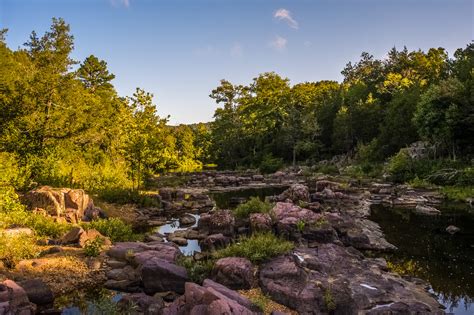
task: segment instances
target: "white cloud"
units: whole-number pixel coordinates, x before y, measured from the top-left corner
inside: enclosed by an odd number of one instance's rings
[[[274,49],[278,51],[282,51],[286,49],[287,44],[288,40],[284,38],[278,35],[277,35],[274,40],[273,39],[270,43],[270,46],[274,48]]]
[[[233,57],[241,57],[243,54],[243,48],[241,44],[237,42],[236,43],[235,42],[231,48],[230,53],[230,55]]]
[[[114,6],[116,7],[123,6],[128,8],[130,5],[130,0],[109,0],[109,3]]]
[[[291,12],[286,9],[282,8],[279,8],[274,14],[274,18],[278,19],[279,20],[285,21],[291,28],[298,29],[298,22],[292,17]]]

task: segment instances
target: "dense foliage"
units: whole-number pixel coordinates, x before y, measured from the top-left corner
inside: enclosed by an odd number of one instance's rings
[[[217,109],[212,127],[212,142],[218,165],[231,168],[252,166],[264,168],[279,162],[314,162],[340,154],[354,155],[366,163],[382,161],[414,142],[424,140],[434,147],[432,159],[441,157],[455,159],[460,156],[466,159],[473,154],[474,131],[473,79],[474,45],[470,44],[464,49],[458,49],[451,60],[443,48],[432,48],[426,52],[391,49],[384,59],[379,60],[365,52],[357,63],[348,63],[342,72],[344,79],[342,83],[327,81],[301,83],[291,86],[289,80],[272,72],[259,75],[247,86],[233,84],[225,80],[209,95],[222,107]]]
[[[70,58],[75,42],[68,25],[61,19],[54,19],[50,29],[42,37],[33,32],[23,48],[13,51],[5,43],[6,30],[0,31],[0,127],[0,154],[10,154],[1,162],[15,163],[21,170],[21,179],[13,183],[16,188],[27,188],[32,182],[57,186],[81,187],[93,192],[108,191],[119,188],[141,188],[148,175],[165,171],[191,171],[201,169],[203,161],[207,158],[208,130],[206,124],[169,126],[167,118],[158,117],[153,100],[153,95],[139,88],[131,97],[119,97],[111,82],[115,76],[108,71],[106,62],[92,55],[80,63]]]

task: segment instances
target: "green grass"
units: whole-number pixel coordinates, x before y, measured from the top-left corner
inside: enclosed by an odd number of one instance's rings
[[[239,218],[247,218],[253,213],[267,213],[272,209],[273,205],[270,203],[265,201],[261,201],[258,197],[251,197],[248,201],[244,203],[239,205],[234,211],[235,216]]]
[[[440,191],[447,199],[455,201],[461,201],[465,202],[469,198],[474,198],[474,186],[467,186],[463,187],[455,186],[445,186],[440,188]]]
[[[289,251],[295,247],[293,243],[278,237],[271,233],[267,232],[268,233],[258,233],[248,237],[241,237],[238,242],[232,244],[226,248],[217,251],[215,254],[217,258],[230,257],[243,257],[248,259],[254,263],[259,263]]]
[[[15,235],[7,235],[3,232],[0,231],[0,261],[2,261],[7,268],[13,268],[20,260],[24,259],[33,258],[38,256],[40,251],[36,243],[36,237],[23,233]]]
[[[208,279],[210,275],[214,266],[215,260],[213,259],[206,259],[197,261],[191,256],[184,256],[179,259],[177,263],[181,266],[186,268],[188,275],[189,279],[193,282],[201,284],[207,277]]]
[[[126,223],[121,220],[117,218],[110,218],[104,219],[94,220],[90,222],[81,223],[81,225],[85,230],[91,229],[95,229],[105,236],[109,237],[112,242],[130,241],[134,241],[142,239],[142,235],[134,233],[131,225]]]

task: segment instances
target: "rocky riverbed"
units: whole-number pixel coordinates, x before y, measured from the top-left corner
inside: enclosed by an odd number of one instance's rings
[[[79,252],[74,258],[85,265],[84,280],[80,285],[71,281],[68,288],[58,291],[50,279],[42,276],[48,272],[39,272],[19,277],[19,271],[1,272],[5,280],[0,288],[0,313],[19,312],[30,314],[43,309],[42,305],[51,305],[51,299],[37,304],[39,296],[58,297],[68,291],[87,286],[92,281],[97,286],[120,292],[119,307],[134,305],[134,312],[141,314],[258,314],[263,312],[256,301],[245,298],[245,290],[258,290],[282,307],[275,307],[275,314],[296,312],[303,314],[444,314],[444,308],[430,291],[430,284],[413,277],[407,278],[393,272],[383,257],[397,251],[397,247],[386,240],[382,228],[370,218],[372,205],[406,206],[424,215],[439,215],[433,211],[441,202],[440,196],[430,191],[420,191],[384,183],[362,183],[326,178],[306,178],[299,174],[279,173],[267,176],[251,173],[238,174],[214,172],[190,175],[186,184],[178,188],[160,188],[152,195],[162,206],[135,209],[139,226],[149,226],[144,242],[119,242],[113,244],[96,259],[87,259]],[[295,243],[293,250],[257,263],[241,257],[230,257],[215,259],[206,279],[196,283],[181,262],[185,255],[191,257],[196,263],[209,260],[215,251],[240,241],[238,237],[259,232],[269,232]],[[107,215],[94,205],[92,199],[83,193],[65,189],[57,190],[43,188],[25,195],[26,201],[33,211],[42,211],[74,224],[82,219],[89,220]],[[255,213],[244,219],[235,217],[233,211],[216,207],[214,193],[259,189],[276,189],[277,194],[266,198],[274,204],[269,213]],[[46,261],[64,253],[66,245],[80,248],[85,239],[98,236],[96,232],[84,231],[78,228],[44,249],[51,251],[43,257]],[[232,202],[224,203],[226,207],[246,200],[237,194]],[[35,285],[21,283],[30,278],[38,279]],[[40,262],[29,261],[34,269]],[[68,277],[63,275],[52,279],[57,280]]]

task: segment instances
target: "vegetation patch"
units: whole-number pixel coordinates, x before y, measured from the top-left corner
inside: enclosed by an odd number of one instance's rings
[[[36,244],[36,239],[34,236],[23,233],[16,234],[12,235],[8,235],[4,232],[0,231],[0,261],[8,268],[13,268],[20,260],[32,258],[39,256],[39,248]]]
[[[294,244],[291,242],[278,237],[267,231],[266,233],[257,233],[248,237],[242,236],[238,241],[223,249],[218,250],[215,254],[217,258],[230,257],[243,257],[248,259],[254,263],[260,263],[271,258],[285,253],[294,248]]]
[[[248,201],[239,205],[238,207],[234,209],[234,213],[236,217],[241,218],[247,218],[253,213],[267,213],[271,210],[273,206],[271,203],[264,201],[260,200],[260,198],[256,197],[251,197]]]
[[[215,260],[210,258],[201,260],[196,260],[191,256],[184,256],[179,259],[177,263],[182,267],[186,268],[189,279],[193,282],[200,284],[206,279],[209,278],[210,275],[214,266]]]
[[[100,232],[103,236],[109,237],[112,242],[133,241],[140,240],[142,237],[142,235],[134,233],[131,224],[126,223],[118,218],[110,218],[104,219],[94,220],[90,222],[84,222],[80,224],[85,230],[91,229],[95,229]]]

